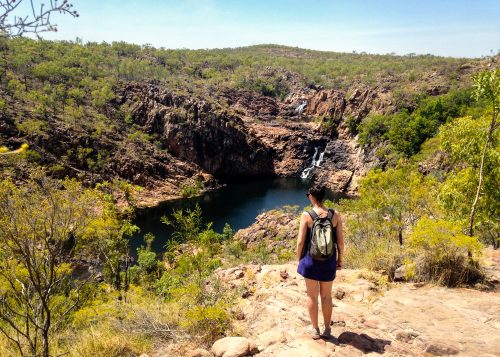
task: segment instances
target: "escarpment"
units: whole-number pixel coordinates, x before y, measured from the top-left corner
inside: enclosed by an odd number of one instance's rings
[[[291,94],[282,102],[245,90],[227,89],[204,99],[196,96],[175,95],[169,88],[158,83],[127,84],[122,91],[120,104],[130,107],[134,123],[148,133],[158,135],[159,146],[180,161],[196,165],[199,169],[223,182],[251,177],[298,176],[308,167],[316,151],[324,152],[324,164],[313,168],[310,178],[326,184],[334,191],[355,193],[356,189],[356,179],[374,165],[374,161],[359,148],[355,138],[349,131],[345,120],[353,117],[360,120],[372,111],[390,111],[390,101],[374,101],[384,96],[372,89],[356,90],[346,99],[346,94],[340,90],[307,89]],[[331,119],[334,123],[333,134],[324,128]]]
[[[86,183],[122,180],[143,187],[135,195],[138,206],[150,206],[171,198],[180,197],[183,187],[197,185],[200,191],[214,189],[230,181],[277,177],[301,176],[326,185],[333,191],[356,195],[359,180],[370,168],[384,164],[375,154],[377,147],[363,149],[358,142],[356,128],[371,114],[388,115],[404,108],[412,110],[411,96],[419,94],[436,95],[446,93],[450,88],[445,79],[446,71],[429,70],[420,73],[411,84],[401,73],[397,75],[387,72],[373,77],[371,81],[362,81],[362,76],[351,82],[340,76],[338,84],[330,83],[328,88],[317,85],[303,74],[279,67],[266,66],[259,68],[241,83],[207,81],[203,78],[197,79],[160,80],[148,77],[132,81],[112,74],[111,96],[100,101],[94,92],[83,93],[81,99],[60,98],[61,106],[41,104],[28,95],[17,94],[1,89],[0,95],[5,104],[0,113],[0,142],[10,148],[16,148],[27,141],[32,149],[27,165],[45,167],[49,174],[56,177],[77,177]],[[469,84],[472,73],[490,63],[483,61],[455,68],[461,82]],[[22,164],[13,175],[22,176],[27,170]],[[261,86],[272,79],[274,86]]]

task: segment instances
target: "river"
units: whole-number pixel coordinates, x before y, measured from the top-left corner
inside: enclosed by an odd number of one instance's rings
[[[287,205],[297,205],[302,208],[309,204],[306,193],[311,181],[298,178],[280,178],[230,184],[216,191],[206,193],[199,197],[169,201],[157,207],[140,211],[134,222],[141,230],[131,238],[131,249],[134,256],[136,248],[143,244],[143,235],[151,232],[155,237],[152,248],[159,253],[164,251],[164,246],[174,231],[160,221],[162,216],[171,214],[174,210],[192,208],[198,203],[202,209],[204,222],[213,222],[213,228],[220,233],[227,222],[235,231],[247,227],[253,223],[257,215],[264,211]],[[326,198],[335,199],[332,194],[328,194]]]

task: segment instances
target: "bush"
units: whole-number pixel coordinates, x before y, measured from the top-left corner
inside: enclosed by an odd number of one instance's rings
[[[203,188],[203,184],[201,180],[197,179],[193,181],[195,182],[190,184],[185,184],[181,186],[181,196],[185,198],[189,198],[200,195],[201,192]]]
[[[427,218],[423,218],[418,221],[411,234],[409,240],[410,246],[413,250],[414,276],[414,280],[425,281],[434,281],[440,284],[448,286],[455,286],[463,284],[473,284],[483,277],[478,263],[482,247],[476,237],[471,237],[463,234],[460,227],[454,222],[443,220],[434,220]]]
[[[380,115],[373,115],[366,118],[358,125],[357,130],[359,131],[359,135],[358,139],[360,143],[363,147],[369,147],[374,145],[378,143],[381,138],[383,138],[389,129],[389,120],[386,116]]]
[[[201,338],[204,344],[208,346],[224,335],[231,325],[231,318],[230,309],[233,296],[223,288],[219,281],[211,280],[206,288],[205,282],[191,282],[181,287],[172,290],[172,300],[178,303],[180,314],[180,327],[184,329],[189,333]]]
[[[202,211],[200,206],[197,203],[194,209],[178,210],[172,213],[171,217],[165,216],[161,217],[161,221],[165,224],[172,227],[175,231],[172,237],[175,241],[182,242],[190,240],[195,240],[198,235],[201,231],[203,227]]]
[[[103,327],[98,329],[92,329],[88,331],[78,333],[80,339],[71,346],[70,356],[116,357],[134,357],[140,355],[144,352],[145,349],[149,349],[149,343],[142,338],[122,333],[113,329]]]

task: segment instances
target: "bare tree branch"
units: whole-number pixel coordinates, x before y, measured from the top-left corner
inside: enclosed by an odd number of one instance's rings
[[[78,12],[73,9],[73,5],[66,0],[60,1],[56,0],[52,0],[46,5],[42,0],[38,6],[38,1],[33,0],[0,0],[0,36],[17,37],[28,33],[32,33],[38,35],[44,32],[57,32],[57,24],[53,23],[51,17],[52,13],[57,13],[69,15],[75,17],[79,16]],[[31,15],[18,14],[20,5],[28,2],[31,10]]]

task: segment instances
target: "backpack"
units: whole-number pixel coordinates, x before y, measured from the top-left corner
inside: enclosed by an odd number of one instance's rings
[[[309,255],[315,260],[323,261],[332,257],[336,251],[336,231],[331,221],[334,215],[334,210],[328,208],[328,213],[327,217],[321,218],[312,209],[307,212],[313,220],[313,224],[311,230],[309,246]]]

